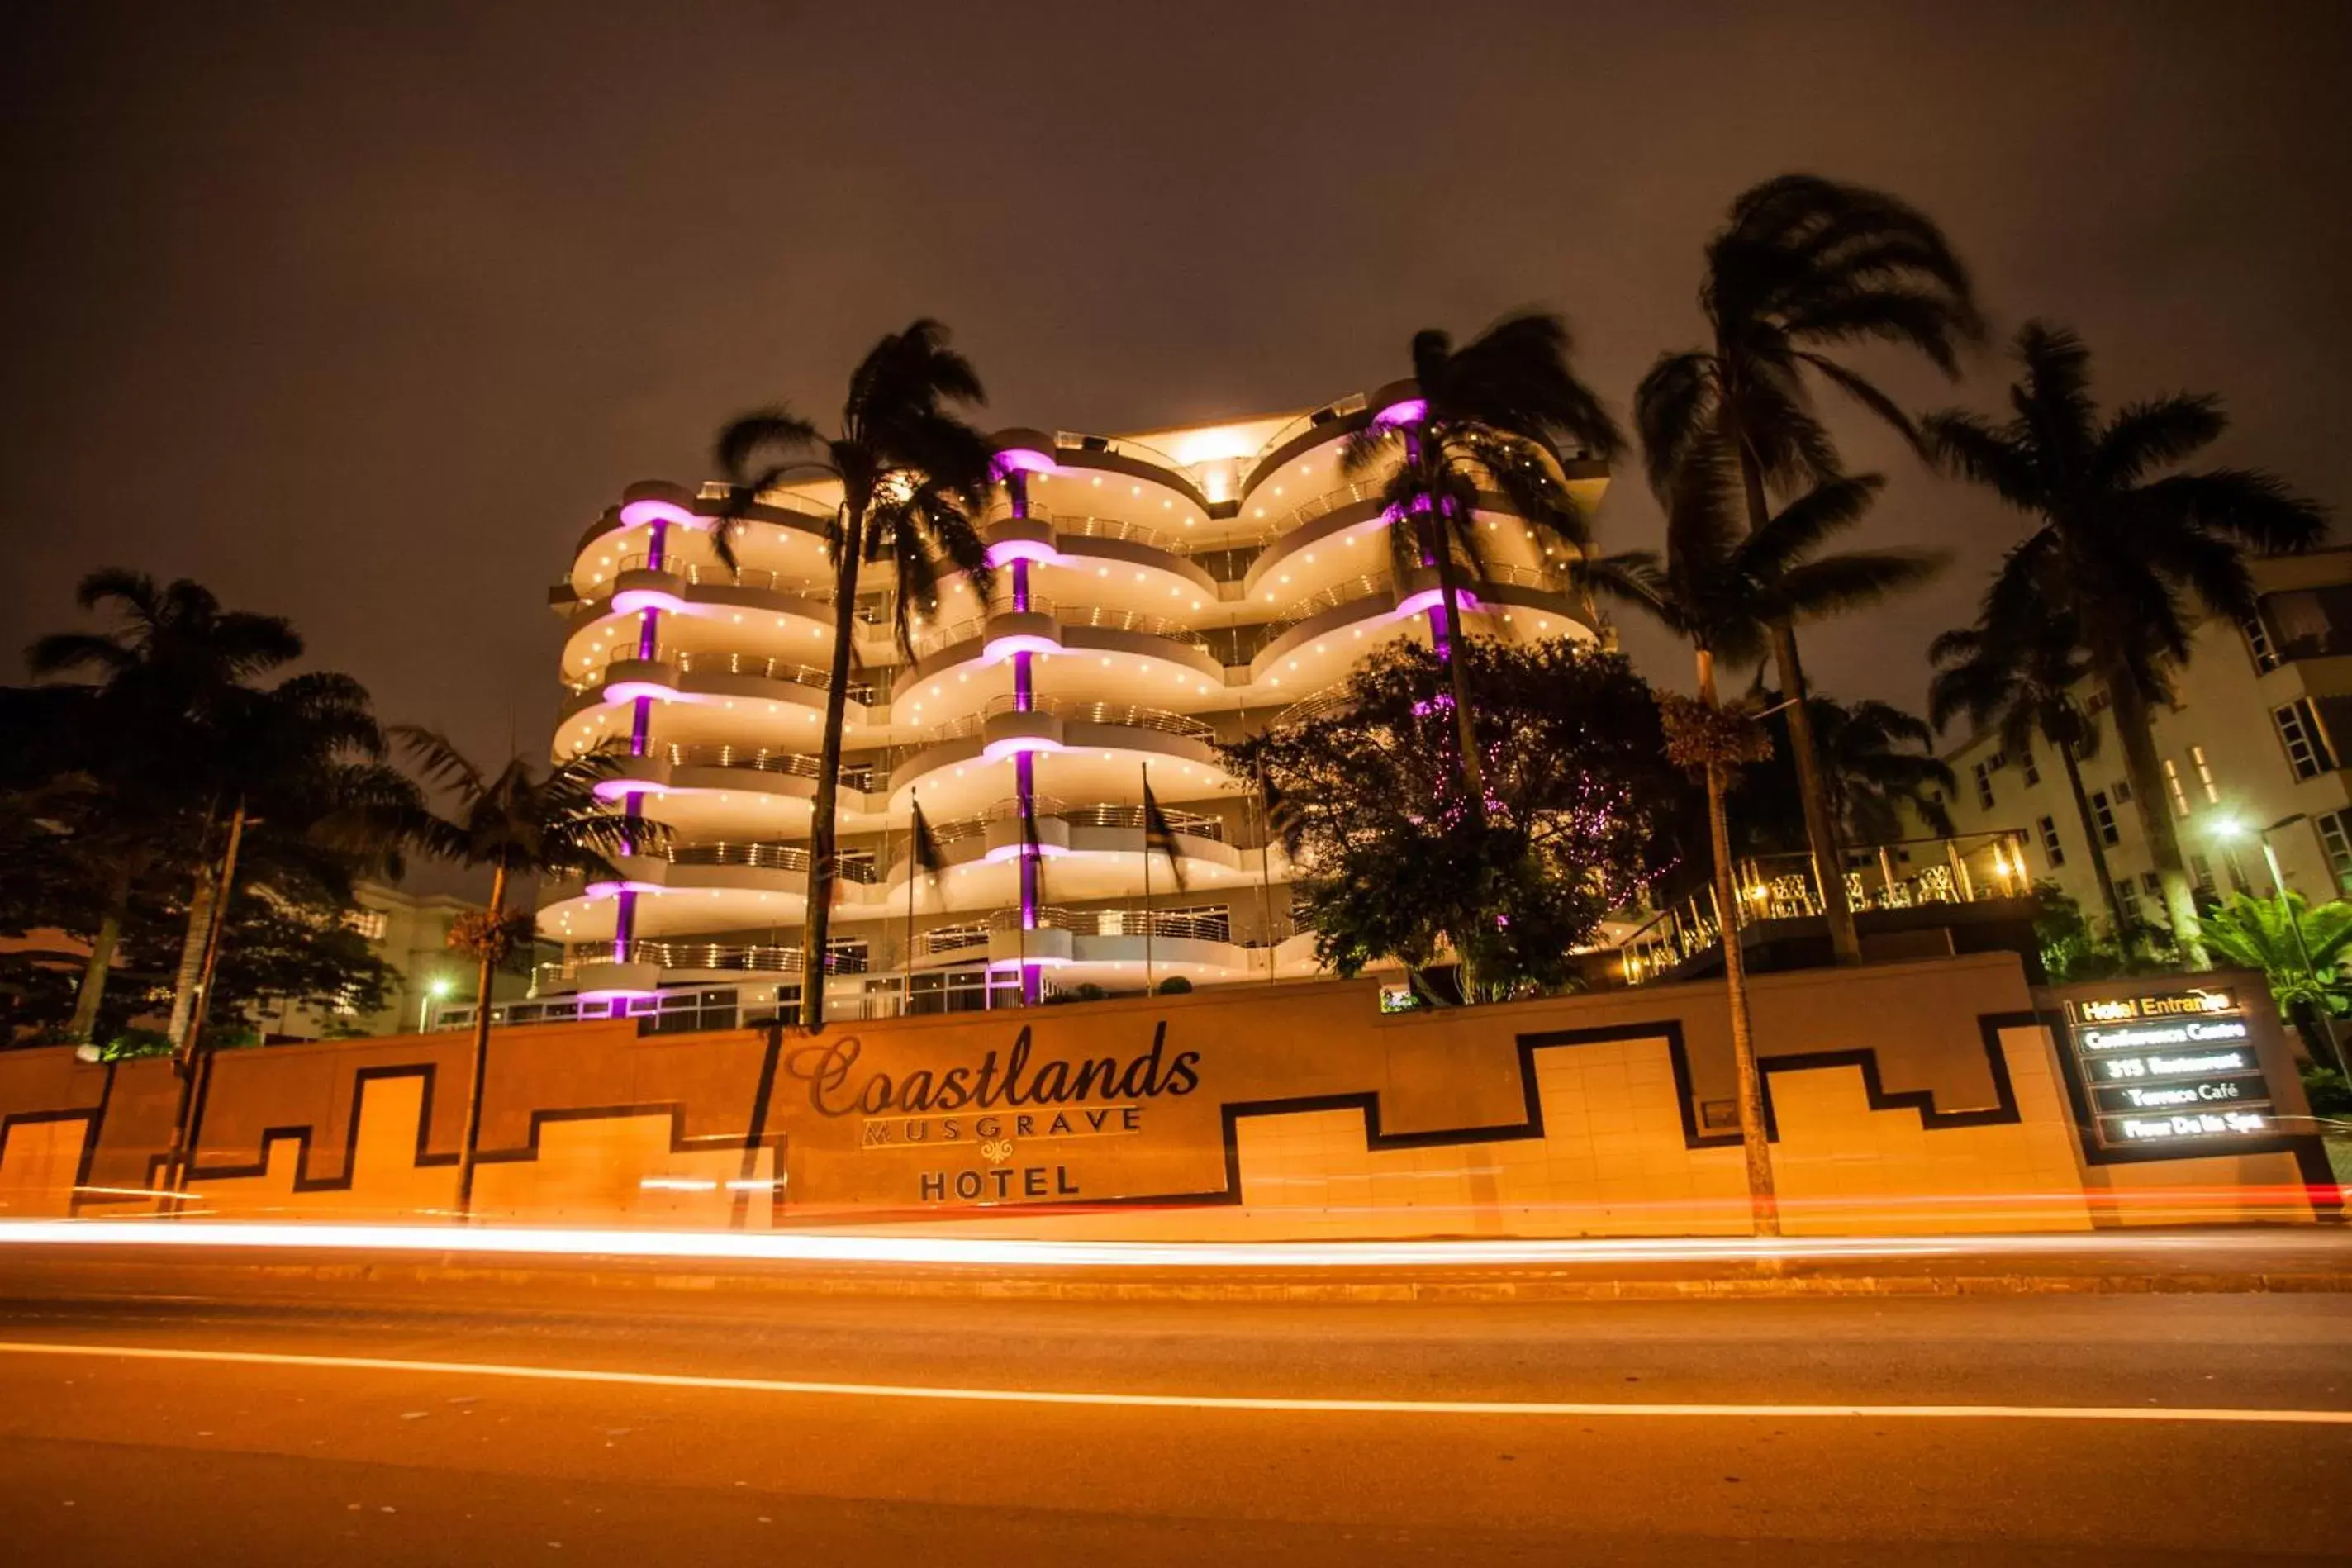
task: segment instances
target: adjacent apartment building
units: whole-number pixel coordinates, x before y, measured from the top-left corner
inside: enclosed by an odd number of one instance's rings
[[[1329,691],[1372,653],[1398,638],[1428,638],[1442,618],[1433,571],[1393,574],[1378,483],[1341,472],[1344,437],[1409,405],[1402,384],[1301,414],[1122,437],[1013,430],[998,437],[1000,487],[983,523],[997,581],[988,599],[952,577],[907,658],[892,637],[894,581],[887,563],[862,570],[840,802],[843,871],[825,971],[834,1016],[1007,1005],[1088,984],[1129,993],[1177,977],[1202,986],[1312,973],[1312,941],[1290,923],[1289,868],[1264,830],[1251,783],[1223,772],[1214,748]],[[606,784],[614,807],[667,826],[667,847],[626,858],[619,879],[549,889],[540,930],[564,951],[515,1020],[604,1008],[658,1015],[790,1001],[803,983],[803,887],[835,606],[824,539],[835,496],[819,486],[767,492],[736,536],[740,571],[721,565],[711,546],[723,486],[635,485],[585,532],[551,600],[565,625],[556,756],[618,740],[629,753],[624,775]],[[1592,639],[1592,615],[1555,556],[1496,495],[1478,503],[1486,562],[1465,613],[1476,635]],[[1178,864],[1147,854],[1141,802],[1146,780],[1174,826]],[[946,863],[937,875],[918,873],[909,828],[919,803]],[[1603,465],[1570,454],[1563,477],[1589,506],[1607,482]]]
[[[2266,837],[2288,889],[2317,903],[2352,890],[2352,548],[2254,562],[2260,614],[2242,626],[2207,619],[2196,630],[2192,658],[2176,675],[2174,700],[2157,710],[2155,729],[2167,796],[2161,805],[2177,818],[2192,876],[2210,892],[2273,890],[2263,847]],[[2083,826],[2062,768],[2043,746],[2009,752],[1995,735],[1979,734],[1945,755],[1958,782],[1950,814],[1960,833],[2010,829],[2021,836],[2033,876],[2056,883],[2095,916],[2102,907]],[[2137,919],[2161,924],[2162,901],[2102,687],[2088,681],[2079,695],[2096,723],[2098,744],[2083,770],[2095,823],[2122,897]]]

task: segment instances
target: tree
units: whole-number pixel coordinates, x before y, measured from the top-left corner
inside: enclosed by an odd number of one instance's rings
[[[211,592],[184,578],[163,587],[146,575],[112,568],[90,574],[76,595],[82,609],[114,608],[121,624],[110,633],[60,632],[39,638],[27,651],[27,665],[37,679],[89,671],[99,679],[68,689],[57,705],[71,709],[69,734],[54,758],[58,769],[88,785],[60,819],[100,883],[101,900],[69,1032],[77,1041],[91,1039],[125,918],[142,881],[153,873],[177,873],[201,859],[200,847],[219,813],[219,802],[206,800],[198,760],[212,757],[223,719],[252,680],[300,657],[303,643],[285,618],[224,610]]]
[[[1822,777],[1844,842],[1866,845],[1888,844],[1904,837],[1906,808],[1935,833],[1948,836],[1954,829],[1937,792],[1954,787],[1952,771],[1932,752],[1934,731],[1925,721],[1893,704],[1868,699],[1847,704],[1815,692],[1806,701],[1812,733],[1820,749]],[[1798,773],[1793,763],[1788,710],[1780,693],[1759,684],[1749,700],[1769,715],[1762,720],[1773,742],[1770,758],[1749,768],[1741,780],[1747,842],[1780,851],[1800,850],[1808,843]]]
[[[1467,638],[1462,610],[1465,570],[1484,576],[1484,554],[1475,515],[1481,493],[1500,493],[1538,540],[1554,539],[1581,552],[1590,537],[1581,510],[1567,488],[1557,445],[1569,440],[1604,459],[1615,456],[1622,438],[1598,398],[1569,368],[1569,333],[1557,316],[1522,315],[1506,319],[1458,350],[1444,331],[1417,331],[1410,345],[1415,395],[1351,436],[1342,449],[1342,469],[1351,475],[1385,470],[1383,492],[1394,578],[1401,595],[1409,577],[1434,566],[1442,596],[1443,627],[1437,641],[1449,682],[1445,699],[1455,726],[1454,743],[1473,820],[1486,810],[1462,648]]]
[[[2192,600],[2213,615],[2242,621],[2257,608],[2245,552],[2298,552],[2316,545],[2326,532],[2325,512],[2273,475],[2252,469],[2170,470],[2217,439],[2227,427],[2218,397],[2179,394],[2127,405],[2108,419],[2090,394],[2090,351],[2072,331],[2036,321],[2021,329],[2015,345],[2022,374],[2010,393],[2014,417],[2001,423],[1954,409],[1929,416],[1921,426],[1927,449],[1947,473],[1991,489],[2003,503],[2034,520],[2027,538],[2009,552],[1986,600],[1988,625],[2024,625],[2034,605],[2048,603],[2074,616],[2095,671],[2107,686],[2129,778],[2176,941],[2191,967],[2205,966],[2194,897],[2155,744],[2151,704],[2169,694],[2168,668],[2189,661]]]
[[[2352,978],[2342,973],[2344,956],[2352,950],[2352,902],[2337,900],[2314,908],[2299,894],[2282,889],[2275,898],[2257,899],[2244,893],[2233,894],[2204,917],[2201,931],[2208,947],[2230,962],[2264,973],[2278,1008],[2302,1029],[2315,1060],[2329,1058],[2339,1071],[2346,1066],[2324,1020],[2345,1015],[2352,999]]]
[[[733,532],[761,492],[795,480],[831,479],[843,492],[827,529],[826,551],[835,568],[835,632],[813,822],[803,955],[803,1024],[813,1030],[823,1024],[832,900],[837,874],[837,788],[852,662],[857,576],[862,563],[887,560],[897,574],[895,630],[910,658],[914,618],[935,611],[940,560],[966,575],[983,604],[993,589],[993,574],[974,517],[992,489],[993,448],[988,437],[950,411],[950,405],[982,405],[986,394],[968,360],[947,347],[947,331],[936,321],[922,319],[877,343],[853,374],[836,436],[830,437],[779,405],[731,421],[718,436],[716,457],[731,487],[728,519],[714,542],[730,568],[735,561]]]
[[[1234,777],[1263,777],[1285,847],[1301,871],[1294,884],[1320,962],[1350,977],[1376,963],[1402,963],[1423,995],[1439,999],[1424,973],[1449,956],[1458,962],[1464,999],[1497,998],[1527,986],[1558,990],[1574,979],[1570,952],[1589,945],[1607,911],[1627,906],[1674,862],[1674,825],[1688,789],[1664,762],[1655,700],[1623,658],[1559,639],[1518,648],[1484,638],[1444,656],[1409,643],[1395,644],[1355,671],[1330,712],[1223,747],[1224,767]],[[1485,813],[1474,813],[1459,765],[1450,666],[1466,669],[1480,695],[1474,742],[1485,760]]]
[[[528,910],[510,917],[505,906],[510,882],[540,876],[621,878],[612,858],[660,849],[668,836],[661,824],[629,820],[612,813],[595,794],[598,784],[619,775],[626,752],[611,742],[563,760],[541,774],[518,756],[494,774],[486,773],[436,731],[404,724],[393,731],[428,784],[453,796],[452,809],[443,815],[419,805],[398,821],[401,836],[423,853],[469,868],[489,868],[493,885],[486,910],[452,924],[451,945],[472,955],[478,963],[477,1006],[457,1204],[460,1215],[470,1215],[490,1027],[492,972],[530,939],[532,918]]]
[[[1786,500],[1842,473],[1841,458],[1809,399],[1808,375],[1826,381],[1911,440],[1912,422],[1883,390],[1823,351],[1874,341],[1919,353],[1948,374],[1957,374],[1958,348],[1982,332],[1968,272],[1936,224],[1915,208],[1885,194],[1808,174],[1788,174],[1755,185],[1735,200],[1728,226],[1708,242],[1699,301],[1712,333],[1709,346],[1661,355],[1637,391],[1637,420],[1654,489],[1669,484],[1699,447],[1717,445],[1736,467],[1741,512],[1750,532],[1766,526],[1775,497]],[[1843,885],[1843,854],[1805,697],[1809,694],[1792,627],[1769,627],[1779,687],[1797,702],[1788,719],[1807,829],[1834,952],[1840,962],[1857,962],[1860,949]]]
[[[1650,614],[1693,647],[1699,696],[1665,704],[1668,755],[1705,782],[1745,1154],[1757,1233],[1779,1235],[1780,1220],[1763,1118],[1762,1081],[1754,1053],[1725,795],[1735,769],[1762,760],[1768,745],[1750,717],[1725,706],[1717,687],[1717,664],[1755,662],[1773,645],[1779,628],[1873,603],[1925,579],[1937,563],[1908,551],[1819,554],[1827,538],[1860,521],[1883,482],[1875,474],[1824,479],[1749,532],[1741,526],[1741,468],[1720,442],[1691,444],[1661,490],[1668,523],[1664,560],[1649,552],[1626,552],[1585,564],[1586,580],[1596,589]]]
[[[2005,750],[2025,754],[2039,738],[2057,756],[2065,773],[2105,908],[2116,941],[2128,945],[2135,924],[2121,902],[2105,851],[2105,847],[2082,777],[2081,763],[2096,755],[2098,726],[2074,693],[2092,670],[2074,616],[2048,604],[2042,592],[2027,596],[2008,592],[1989,602],[1978,626],[1946,632],[1930,644],[1929,658],[1938,668],[1929,689],[1930,720],[1938,727],[1963,714],[1979,729],[1995,729]]]

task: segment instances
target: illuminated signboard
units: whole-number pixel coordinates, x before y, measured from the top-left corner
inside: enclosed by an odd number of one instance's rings
[[[2066,1002],[2069,1044],[2088,1092],[2098,1142],[2109,1149],[2231,1142],[2274,1132],[2270,1090],[2261,1066],[2251,1023],[2231,990],[2219,988],[2072,1000]]]

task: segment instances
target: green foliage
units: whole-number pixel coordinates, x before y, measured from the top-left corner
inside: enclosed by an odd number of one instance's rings
[[[2339,1017],[2352,1011],[2351,985],[2340,971],[2347,948],[2352,948],[2352,903],[2338,899],[2313,909],[2300,894],[2288,892],[2280,897],[2258,899],[2246,894],[2231,894],[2204,918],[2204,939],[2209,947],[2230,962],[2264,973],[2280,1010],[2294,1016],[2316,1009]]]
[[[1072,987],[1052,989],[1045,997],[1046,1005],[1064,1005],[1107,1000],[1110,994],[1101,985],[1089,982]]]
[[[1263,777],[1286,847],[1301,871],[1294,885],[1302,921],[1316,933],[1318,959],[1347,975],[1391,961],[1417,972],[1451,956],[1464,964],[1474,998],[1570,983],[1571,951],[1590,944],[1605,912],[1634,902],[1647,884],[1675,863],[1677,834],[1691,812],[1688,783],[1664,761],[1656,700],[1621,658],[1561,641],[1518,648],[1475,638],[1456,646],[1479,702],[1474,716],[1487,809],[1473,814],[1464,793],[1447,668],[1433,652],[1399,644],[1357,670],[1332,712],[1224,748],[1226,767],[1239,777]]]
[[[2314,1064],[2305,1068],[2301,1075],[2303,1086],[2312,1112],[2315,1116],[2352,1121],[2352,1082],[2341,1070]]]
[[[1175,975],[1160,981],[1156,988],[1159,994],[1167,995],[1191,994],[1194,988],[1192,984],[1186,976]]]
[[[170,1037],[163,1031],[141,1027],[128,1027],[116,1032],[100,1049],[100,1059],[109,1062],[166,1056],[172,1052]]]
[[[1952,771],[1933,753],[1934,732],[1923,720],[1892,704],[1867,700],[1847,704],[1815,692],[1806,703],[1832,813],[1852,847],[1887,844],[1905,837],[1906,808],[1932,833],[1950,834],[1951,825],[1937,792],[1954,788]],[[1739,773],[1739,809],[1734,826],[1735,843],[1747,853],[1796,852],[1808,847],[1794,748],[1785,709],[1761,721],[1772,742],[1770,756]],[[1753,698],[1769,709],[1780,705],[1780,694],[1767,688]]]
[[[2120,942],[2112,933],[2104,932],[2082,910],[2077,901],[2053,882],[2037,881],[2032,889],[2042,910],[2034,928],[2045,972],[2053,984],[2147,973],[2171,973],[2179,967],[2166,933],[2147,928],[2133,928]]]

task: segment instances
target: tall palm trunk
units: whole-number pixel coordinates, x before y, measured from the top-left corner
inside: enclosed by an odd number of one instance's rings
[[[504,902],[509,871],[503,861],[496,865],[488,910],[492,921],[478,957],[477,1014],[467,1095],[465,1126],[460,1150],[457,1207],[461,1222],[471,1218],[475,1173],[482,1118],[492,1008],[491,989],[497,942],[504,919]]]
[[[177,1055],[185,1062],[197,1047],[209,1006],[210,986],[218,960],[247,817],[245,802],[240,799],[232,816],[218,871],[207,867],[192,897],[189,928],[176,980],[169,1037]]]
[[[2168,918],[2183,963],[2198,971],[2209,967],[2192,889],[2175,821],[2167,804],[2168,798],[2153,735],[2148,700],[2128,670],[2112,663],[2106,672],[2118,737],[2122,744],[2135,805],[2160,884]]]
[[[215,902],[215,876],[212,867],[203,867],[194,885],[184,933],[183,947],[174,975],[173,1003],[165,1034],[176,1051],[184,1041],[194,1009],[195,994],[211,933],[211,916]]]
[[[1780,620],[1771,626],[1771,645],[1783,702],[1788,705],[1789,728],[1811,859],[1835,963],[1843,964],[1860,962],[1858,934],[1846,888],[1843,842],[1820,760],[1807,700],[1807,689],[1792,624]],[[1770,520],[1769,505],[1755,454],[1739,434],[1730,414],[1731,398],[1724,398],[1723,432],[1738,455],[1750,532],[1762,529]]]
[[[1444,654],[1461,754],[1465,790],[1473,823],[1483,826],[1486,816],[1483,771],[1469,700],[1464,658],[1465,629],[1461,613],[1462,586],[1440,489],[1440,463],[1427,431],[1410,434],[1408,458],[1419,468],[1421,490],[1430,500],[1423,554],[1438,570],[1444,637]]]
[[[89,1043],[94,1036],[114,953],[118,945],[138,867],[136,858],[127,855],[114,867],[109,880],[105,910],[92,942],[68,1026],[69,1037],[78,1043]]]
[[[1763,1084],[1754,1046],[1746,982],[1745,961],[1738,932],[1738,896],[1734,881],[1726,804],[1726,764],[1711,760],[1706,765],[1706,783],[1714,864],[1714,886],[1720,921],[1741,1130],[1754,1232],[1759,1236],[1780,1236],[1781,1228],[1764,1116]],[[1709,709],[1719,710],[1712,654],[1701,648],[1696,655],[1700,697]]]
[[[855,601],[866,509],[862,504],[849,510],[835,569],[835,623],[818,776],[814,791],[802,963],[802,1025],[809,1030],[819,1029],[824,1022],[829,927],[837,849],[837,778],[843,749],[856,610]]]
[[[2100,892],[2118,943],[2124,942],[2128,924],[2105,852],[2105,846],[2082,777],[2074,746],[2068,741],[2053,741],[2064,769],[2088,847]]]

